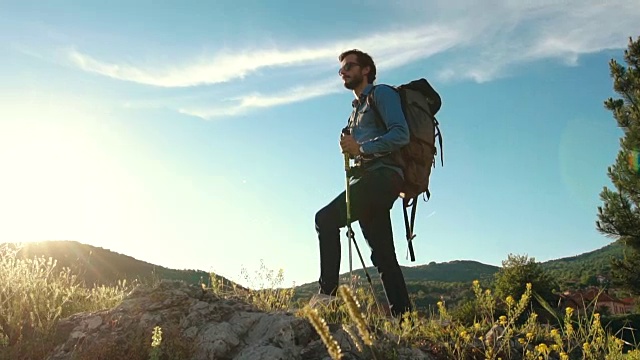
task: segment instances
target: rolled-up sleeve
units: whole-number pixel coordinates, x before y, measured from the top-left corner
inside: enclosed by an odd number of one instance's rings
[[[374,100],[382,121],[387,128],[387,132],[362,144],[363,149],[365,154],[381,153],[394,151],[409,143],[410,137],[409,129],[403,112],[399,94],[391,87],[385,85],[376,87],[374,93],[375,98]]]

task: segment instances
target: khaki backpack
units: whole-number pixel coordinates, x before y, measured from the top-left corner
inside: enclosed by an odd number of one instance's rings
[[[429,83],[426,79],[422,78],[397,86],[391,86],[400,96],[402,107],[410,132],[410,142],[399,150],[399,154],[396,154],[404,173],[404,183],[400,195],[403,200],[403,208],[406,233],[411,261],[416,261],[411,240],[416,236],[413,232],[418,196],[423,193],[429,199],[431,195],[429,187],[429,182],[432,166],[435,167],[435,157],[437,153],[435,143],[438,138],[440,149],[441,165],[443,165],[442,138],[438,122],[435,116],[441,106],[441,97]],[[374,110],[380,123],[384,124],[379,111],[375,103],[373,95],[375,90],[375,85],[367,98],[367,102]],[[407,212],[408,207],[412,207],[410,222]]]

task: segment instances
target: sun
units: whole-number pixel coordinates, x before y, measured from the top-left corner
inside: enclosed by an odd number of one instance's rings
[[[118,189],[126,180],[122,169],[110,154],[110,149],[106,147],[98,132],[91,128],[91,121],[83,121],[89,114],[60,106],[29,107],[24,106],[2,111],[0,118],[7,119],[0,122],[0,165],[2,169],[0,179],[0,242],[33,241],[56,239],[82,239],[92,229],[113,218],[120,210],[122,195]]]

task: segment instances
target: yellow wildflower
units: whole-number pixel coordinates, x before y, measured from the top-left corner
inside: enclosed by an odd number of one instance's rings
[[[515,303],[515,301],[513,297],[509,295],[508,297],[507,295],[506,301],[505,299],[506,304],[510,307],[514,305]]]
[[[535,347],[536,351],[543,354],[547,354],[549,353],[549,349],[545,343],[541,343]]]
[[[566,311],[566,315],[570,317],[573,315],[574,311],[574,309],[570,307],[568,307],[564,310]]]

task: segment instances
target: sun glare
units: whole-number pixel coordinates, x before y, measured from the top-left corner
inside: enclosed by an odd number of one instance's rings
[[[117,212],[119,194],[114,191],[122,181],[122,172],[108,154],[108,149],[100,148],[100,138],[88,127],[91,122],[80,121],[82,114],[59,107],[46,106],[36,113],[33,109],[22,108],[10,114],[0,114],[2,118],[12,120],[0,122],[0,165],[2,169],[0,180],[0,241],[31,241],[55,239],[81,239],[88,229],[98,227]]]

